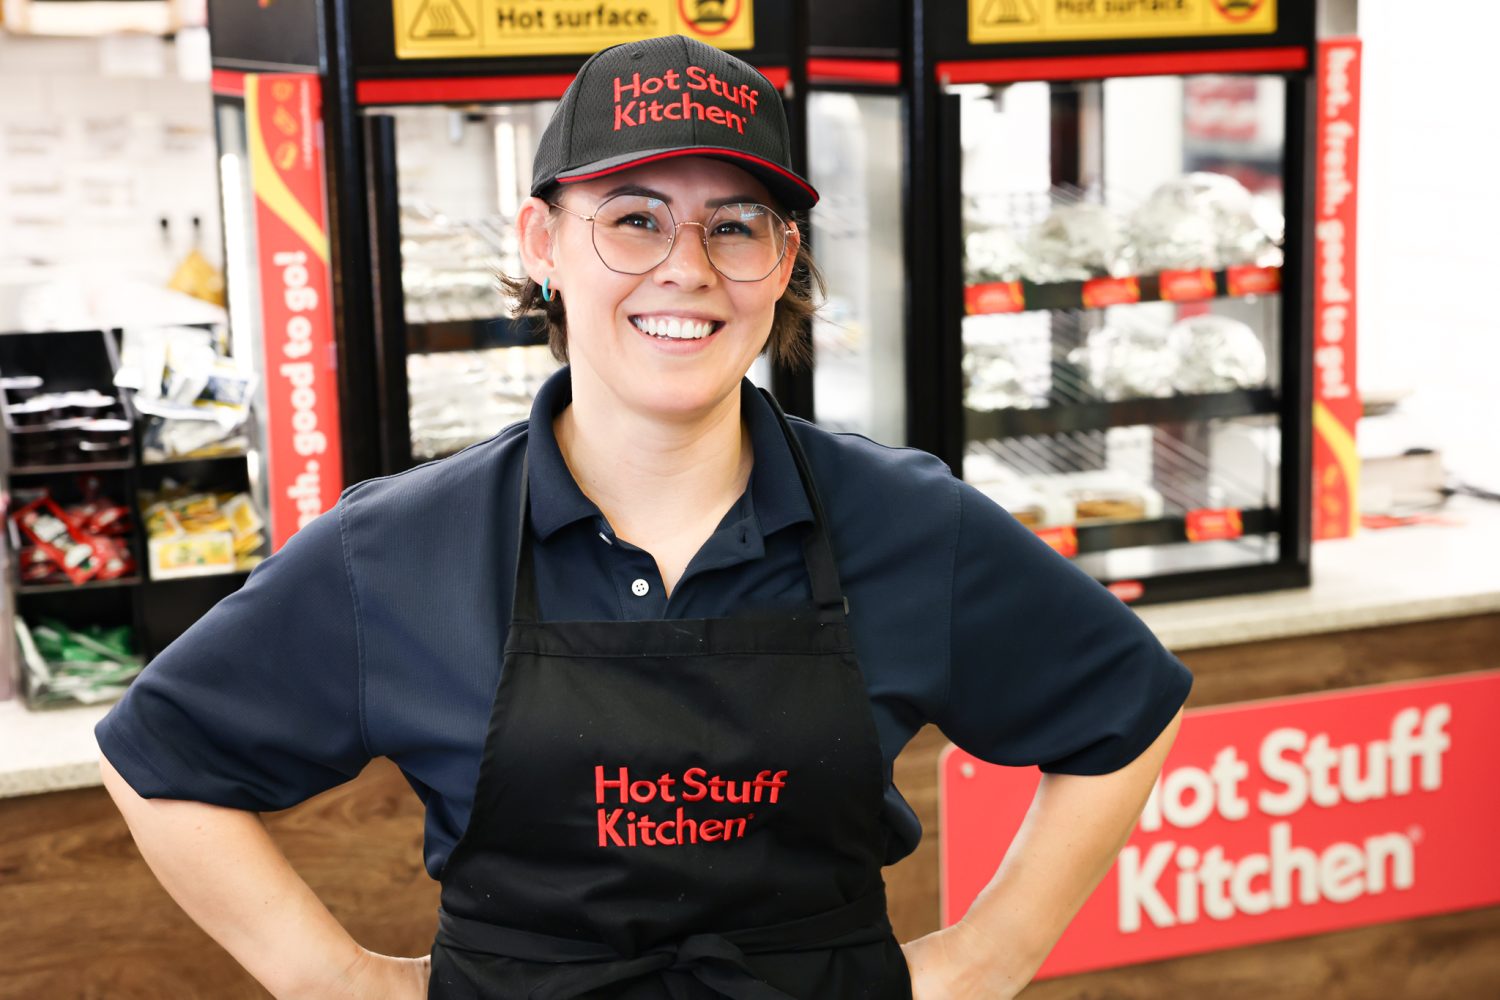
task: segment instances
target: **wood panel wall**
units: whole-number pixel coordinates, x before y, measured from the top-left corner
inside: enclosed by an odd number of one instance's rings
[[[188,921],[155,883],[103,789],[95,788],[0,800],[0,998],[19,1000],[202,998],[229,1000],[267,996],[223,952]],[[1212,997],[1216,1000],[1267,998],[1500,997],[1500,911],[1499,907],[1244,948],[1036,983],[1022,994],[1026,999]],[[393,766],[378,761],[355,781],[267,820],[294,865],[362,944],[387,953],[418,954],[430,948],[438,891],[421,866],[421,806]],[[1193,651],[1181,655],[1196,675],[1192,707],[1500,667],[1500,613],[1424,623]],[[928,830],[920,849],[887,872],[893,922],[903,940],[937,928],[936,762],[943,738],[930,728],[920,733],[897,762],[896,780]]]

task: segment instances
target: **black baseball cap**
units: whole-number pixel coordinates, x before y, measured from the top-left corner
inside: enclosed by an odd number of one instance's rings
[[[678,34],[617,45],[597,52],[586,61],[562,98],[540,140],[534,159],[532,195],[541,196],[554,184],[589,180],[646,163],[681,156],[705,156],[732,163],[758,178],[786,209],[810,209],[820,197],[814,188],[791,168],[790,138],[784,107],[773,84],[750,64],[720,49]]]

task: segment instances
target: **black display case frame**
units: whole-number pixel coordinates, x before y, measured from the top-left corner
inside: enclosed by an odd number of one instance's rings
[[[1310,580],[1312,415],[1312,225],[1315,34],[1315,3],[1283,0],[1277,9],[1275,30],[1264,33],[980,44],[968,40],[968,4],[918,0],[830,0],[813,5],[808,32],[808,78],[813,89],[900,95],[906,124],[903,158],[903,241],[907,285],[905,326],[906,444],[932,452],[958,471],[970,438],[976,434],[1055,433],[1161,420],[1197,421],[1253,413],[1275,415],[1281,434],[1277,508],[1243,512],[1245,534],[1278,534],[1278,558],[1262,565],[1164,573],[1143,579],[1101,580],[1124,599],[1140,604],[1307,586]],[[1279,392],[1251,391],[1195,397],[981,414],[965,410],[962,368],[965,297],[959,99],[946,89],[960,83],[1079,82],[1134,75],[1187,75],[1202,73],[1272,73],[1286,80],[1284,183],[1286,234],[1281,279]],[[1077,528],[1077,554],[1182,537],[1181,518],[1140,524],[1107,524]],[[1076,296],[1077,288],[1031,288],[1028,300]]]

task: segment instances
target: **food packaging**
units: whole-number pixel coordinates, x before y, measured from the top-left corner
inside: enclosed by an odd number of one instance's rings
[[[81,704],[96,704],[116,700],[144,667],[144,659],[136,653],[133,630],[126,626],[72,628],[58,621],[41,618],[33,628],[18,615],[15,621],[16,635],[22,663],[22,687],[28,705],[33,708],[47,708]]]
[[[1209,172],[1193,172],[1160,185],[1133,213],[1129,224],[1130,254],[1134,268],[1143,273],[1180,269],[1219,268],[1243,264],[1280,265],[1284,219],[1267,201],[1255,198],[1240,182],[1226,175]]]
[[[41,467],[79,463],[128,461],[131,456],[131,423],[118,417],[124,412],[119,399],[93,390],[44,394],[7,406],[11,427],[13,465],[24,468]]]
[[[1017,280],[1025,275],[1028,258],[1027,251],[1006,227],[993,227],[970,232],[965,239],[965,279],[967,283],[976,283]]]
[[[1180,393],[1213,393],[1263,386],[1267,379],[1267,356],[1261,341],[1252,328],[1239,320],[1212,314],[1204,314],[1183,319],[1172,325],[1167,333],[1167,350],[1176,362],[1171,378],[1173,387]]]
[[[15,511],[12,518],[25,543],[22,574],[27,583],[48,583],[59,577],[74,585],[117,579],[135,571],[135,563],[125,540],[120,537],[125,523],[117,508],[110,507],[112,515],[103,527],[94,527],[99,511],[88,506],[63,509],[50,495],[44,494]]]
[[[1156,519],[1162,517],[1165,507],[1162,495],[1150,486],[1126,474],[1110,469],[1102,469],[1064,473],[1027,476],[1025,482],[1040,493],[1064,498],[1074,509],[1074,524],[1087,525],[1113,522]]]
[[[142,507],[146,523],[148,566],[153,580],[219,574],[248,570],[260,561],[259,554],[264,545],[264,522],[247,494],[217,494],[187,491],[172,483],[160,495],[142,494]]]
[[[246,428],[258,383],[258,375],[219,352],[223,349],[210,332],[196,328],[126,329],[121,366],[115,377],[115,385],[134,390],[134,406],[145,418],[142,434],[142,456],[148,464],[184,458],[199,458],[241,453],[250,446]]]
[[[1121,254],[1125,244],[1124,230],[1117,216],[1104,205],[1087,202],[1057,205],[1042,223],[1033,230],[1027,243],[1027,258],[1024,269],[1025,277],[1037,283],[1087,280],[1094,277],[1120,273]]]
[[[1098,396],[1109,401],[1146,397],[1167,397],[1173,393],[1173,378],[1178,366],[1178,358],[1168,350],[1166,331],[1146,319],[1134,320],[1117,317],[1090,332],[1084,344],[1069,352],[1067,359],[1081,370]]]
[[[983,411],[1033,407],[1038,403],[1023,385],[1023,374],[1019,366],[1009,355],[1002,353],[990,353],[972,349],[964,354],[962,365],[965,382],[965,406],[969,409]]]

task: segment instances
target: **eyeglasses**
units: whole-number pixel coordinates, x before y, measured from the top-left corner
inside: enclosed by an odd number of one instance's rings
[[[717,207],[706,223],[676,221],[665,201],[643,195],[621,194],[605,199],[591,215],[583,215],[552,202],[551,206],[591,224],[593,246],[604,266],[618,273],[637,275],[649,272],[669,257],[680,226],[697,225],[702,231],[702,240],[709,263],[726,279],[741,282],[761,281],[774,271],[786,252],[790,229],[772,209],[759,203],[736,203]]]

